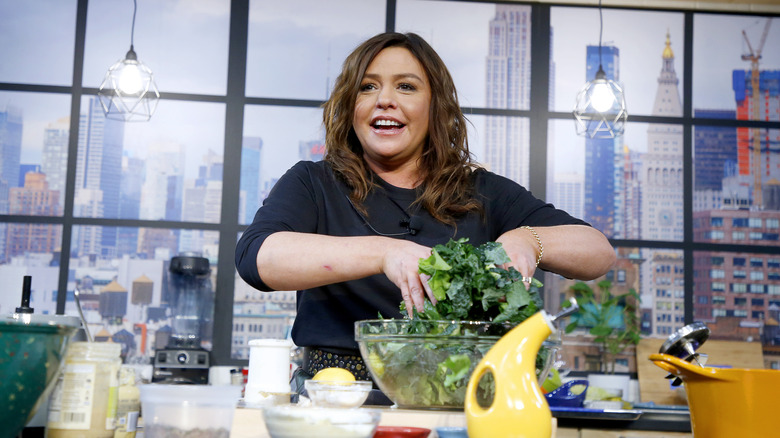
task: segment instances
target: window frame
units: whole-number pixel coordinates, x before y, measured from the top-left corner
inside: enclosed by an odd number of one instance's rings
[[[212,359],[214,365],[245,365],[247,360],[231,359],[235,270],[234,263],[235,237],[247,228],[239,222],[239,204],[240,176],[238,172],[224,172],[220,223],[206,223],[74,217],[74,184],[82,97],[97,95],[97,88],[82,87],[88,0],[77,0],[73,72],[71,86],[11,83],[0,83],[0,91],[57,93],[71,96],[70,133],[63,216],[45,217],[17,215],[0,215],[0,223],[54,224],[62,226],[62,248],[71,248],[73,227],[86,225],[144,228],[196,229],[219,232],[219,240]],[[743,243],[701,242],[694,240],[693,207],[693,130],[695,126],[719,126],[779,129],[780,122],[765,122],[713,119],[693,116],[693,22],[696,14],[719,14],[780,17],[778,13],[750,10],[745,5],[745,11],[724,11],[683,8],[659,8],[652,11],[680,12],[684,15],[683,68],[681,82],[683,113],[681,117],[629,115],[631,122],[665,125],[681,125],[683,129],[683,173],[684,237],[682,241],[658,241],[610,239],[614,248],[661,248],[681,251],[683,255],[684,317],[686,324],[694,321],[694,253],[700,251],[739,254],[780,254],[780,247],[764,245],[759,238]],[[552,7],[597,7],[589,4],[530,2],[532,10],[531,47],[531,85],[530,108],[526,110],[507,110],[465,106],[463,110],[467,115],[529,117],[530,140],[529,175],[529,190],[542,199],[546,198],[548,123],[561,120],[571,122],[571,113],[549,111],[550,47],[550,12]],[[322,101],[311,100],[247,97],[245,91],[250,0],[231,0],[227,85],[226,95],[208,95],[161,92],[161,99],[200,102],[217,102],[225,104],[224,169],[240,169],[245,105],[296,106],[310,108],[320,107]],[[70,256],[69,251],[63,251],[60,256],[57,301],[57,313],[65,312]],[[386,30],[395,30],[396,0],[386,0]],[[614,9],[645,10],[639,7],[609,6]],[[768,295],[780,289],[767,286]]]

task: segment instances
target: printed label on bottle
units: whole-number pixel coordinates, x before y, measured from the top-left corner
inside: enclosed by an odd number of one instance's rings
[[[90,428],[96,372],[96,366],[92,364],[66,364],[64,371],[58,382],[55,390],[51,397],[47,427],[55,429],[86,430]]]

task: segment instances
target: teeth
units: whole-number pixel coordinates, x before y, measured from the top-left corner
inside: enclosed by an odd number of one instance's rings
[[[374,122],[375,127],[376,126],[392,126],[399,127],[402,125],[401,124],[395,121],[389,120],[378,120]]]

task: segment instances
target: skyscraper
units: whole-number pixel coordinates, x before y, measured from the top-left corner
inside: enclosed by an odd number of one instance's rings
[[[565,173],[557,175],[555,181],[553,188],[553,197],[556,207],[564,210],[575,217],[582,217],[583,205],[583,176],[579,173]]]
[[[174,141],[158,141],[150,148],[155,152],[146,159],[146,177],[141,192],[141,206],[140,213],[141,219],[158,220],[182,220],[182,204],[185,160],[184,145]]]
[[[75,191],[74,212],[77,216],[88,217],[117,218],[119,214],[119,206],[124,126],[123,122],[106,119],[102,107],[97,98],[91,98],[87,101],[86,110],[80,117]],[[101,257],[110,258],[116,256],[117,237],[116,228],[79,227],[77,246],[78,254],[93,254]]]
[[[531,33],[531,7],[522,5],[507,5],[497,4],[495,17],[490,22],[488,55],[486,61],[486,104],[487,108],[512,109],[526,109],[530,107]],[[529,123],[527,118],[495,116],[486,117],[485,140],[485,164],[490,170],[526,186],[529,180]]]
[[[780,155],[777,151],[776,145],[780,142],[780,129],[762,129],[739,127],[737,131],[737,159],[739,175],[750,179],[754,190],[762,190],[763,186],[773,179],[780,179]],[[780,70],[758,71],[758,96],[754,96],[753,88],[751,79],[753,71],[734,70],[732,74],[734,92],[736,103],[736,119],[741,120],[778,121],[780,117]],[[761,196],[757,196],[754,192],[752,197],[755,208],[764,208]],[[758,114],[754,114],[754,108],[758,108]],[[757,140],[753,140],[755,136],[759,136]],[[759,150],[755,151],[756,145]]]
[[[647,131],[647,151],[642,158],[642,166],[640,176],[642,182],[641,217],[641,238],[647,240],[664,240],[681,241],[683,237],[683,135],[681,125],[663,124],[651,124]],[[642,276],[647,285],[642,294],[643,307],[651,309],[654,335],[667,336],[683,325],[684,303],[682,282],[683,264],[683,255],[681,251],[669,251],[644,249],[641,256],[648,261],[642,265]],[[662,67],[658,79],[652,115],[682,117],[682,107],[670,38],[668,32],[661,59]]]
[[[599,230],[609,237],[615,237],[616,211],[620,211],[616,204],[622,204],[620,184],[622,180],[622,169],[616,165],[616,154],[621,152],[622,138],[586,138],[585,143],[586,152],[585,157],[585,186],[584,219]],[[588,45],[586,49],[586,82],[592,81],[600,67],[604,70],[608,79],[619,82],[619,48],[612,46],[596,46]]]
[[[251,223],[257,210],[260,205],[260,200],[261,162],[263,142],[261,137],[243,137],[242,144],[241,169],[241,179],[240,183],[241,201],[239,216],[239,220],[243,223],[247,224]]]
[[[61,200],[64,196],[67,165],[70,121],[70,117],[65,117],[51,123],[45,128],[44,137],[43,152],[41,162],[41,171],[45,174],[50,190],[60,192]]]
[[[23,187],[14,187],[10,189],[9,204],[9,214],[43,216],[52,216],[58,214],[60,193],[49,189],[45,174],[38,172],[28,172],[25,176],[25,182]],[[61,226],[50,224],[20,223],[9,223],[7,230],[7,244],[6,261],[12,257],[24,255],[28,253],[49,254],[60,248],[60,236]]]
[[[18,187],[19,171],[21,152],[23,118],[21,109],[12,105],[7,105],[4,109],[0,109],[0,180],[4,181],[7,187]],[[0,213],[8,213],[7,205]],[[7,194],[1,198],[7,199]]]
[[[653,124],[648,127],[648,149],[643,158],[643,186],[641,238],[647,240],[666,240],[681,241],[683,237],[683,134],[681,125],[663,124]],[[662,69],[658,79],[658,85],[652,115],[682,117],[682,108],[678,86],[679,81],[674,70],[674,57],[668,33],[665,47],[662,54]]]

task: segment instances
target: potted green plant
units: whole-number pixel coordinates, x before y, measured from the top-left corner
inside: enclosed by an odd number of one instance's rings
[[[567,334],[579,327],[587,329],[590,334],[594,336],[594,342],[599,346],[599,372],[610,374],[615,373],[615,358],[631,345],[639,344],[640,337],[640,326],[637,308],[640,298],[636,291],[632,289],[623,294],[612,294],[612,282],[608,280],[602,280],[596,284],[600,292],[596,293],[586,282],[578,282],[570,288],[573,292],[579,306],[579,310],[570,316],[570,321],[565,330]]]

